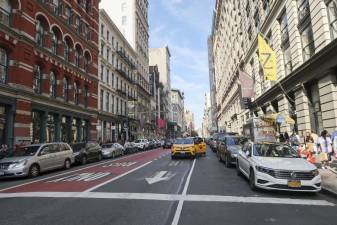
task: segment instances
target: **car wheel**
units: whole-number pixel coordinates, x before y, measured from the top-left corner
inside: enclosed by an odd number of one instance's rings
[[[87,164],[87,157],[86,156],[82,156],[81,161],[81,165],[83,165]]]
[[[101,161],[102,159],[102,154],[100,152],[98,156],[98,161]]]
[[[240,176],[241,176],[241,173],[238,160],[237,159],[236,167],[237,175]]]
[[[249,179],[249,183],[250,187],[254,192],[256,190],[255,179],[255,175],[253,169],[251,169],[250,172]]]
[[[68,159],[66,159],[64,163],[64,169],[67,169],[65,170],[70,169],[71,165],[71,161]]]
[[[230,162],[229,157],[227,154],[225,157],[225,165],[228,169],[230,166]]]
[[[40,172],[40,169],[38,165],[34,164],[30,167],[29,172],[29,177],[33,178],[38,176]]]

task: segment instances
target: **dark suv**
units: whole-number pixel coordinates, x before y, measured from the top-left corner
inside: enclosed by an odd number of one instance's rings
[[[74,154],[75,162],[76,163],[84,165],[85,164],[89,161],[94,161],[92,160],[101,161],[102,159],[102,149],[100,145],[96,142],[89,142],[85,143],[77,143],[71,144]]]

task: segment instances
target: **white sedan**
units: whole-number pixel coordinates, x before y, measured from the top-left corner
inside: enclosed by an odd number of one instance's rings
[[[285,144],[273,142],[259,142],[255,143],[251,142],[246,142],[242,149],[239,152],[237,159],[237,171],[238,175],[242,174],[249,179],[250,186],[253,190],[257,188],[292,191],[317,192],[321,190],[321,177],[316,167],[304,159],[298,157],[296,151],[289,146]]]

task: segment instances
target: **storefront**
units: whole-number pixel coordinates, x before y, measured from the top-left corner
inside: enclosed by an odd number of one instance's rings
[[[83,142],[88,141],[89,123],[89,119],[83,116],[70,114],[66,113],[58,113],[54,111],[52,112],[37,110],[32,110],[32,118],[31,129],[32,139],[33,143],[54,142],[61,141],[69,143],[78,142]]]

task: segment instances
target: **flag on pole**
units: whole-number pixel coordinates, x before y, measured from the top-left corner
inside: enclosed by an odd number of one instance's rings
[[[262,68],[263,66],[264,76],[266,80],[276,81],[277,79],[276,59],[276,54],[274,51],[265,40],[259,32],[258,39],[259,61],[260,61]]]
[[[239,73],[239,78],[241,85],[241,90],[242,98],[252,98],[254,94],[254,82],[252,78],[245,72],[240,70]]]

